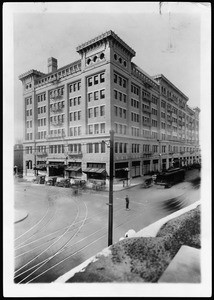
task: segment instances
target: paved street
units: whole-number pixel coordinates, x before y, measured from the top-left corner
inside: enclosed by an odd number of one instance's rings
[[[108,204],[108,192],[87,190],[76,196],[72,195],[72,189],[33,184],[28,182],[15,183],[15,209],[28,211],[28,215],[25,219],[15,224],[15,283],[51,282],[103,249],[108,246]],[[196,189],[188,182],[183,182],[169,189],[164,189],[159,186],[153,186],[147,189],[142,188],[140,185],[125,190],[114,192],[113,219],[113,241],[116,242],[130,229],[137,231],[165,216],[172,212],[172,208],[166,207],[166,200],[173,199],[179,199],[183,206],[191,204],[200,199],[200,189]],[[130,200],[130,211],[125,210],[125,197],[128,193]],[[197,175],[198,170],[193,170],[193,175]]]

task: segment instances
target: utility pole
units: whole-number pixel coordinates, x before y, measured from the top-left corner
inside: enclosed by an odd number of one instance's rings
[[[113,179],[114,161],[114,131],[112,130],[110,130],[110,162],[109,181],[109,211],[108,236],[108,246],[112,245],[113,235]]]

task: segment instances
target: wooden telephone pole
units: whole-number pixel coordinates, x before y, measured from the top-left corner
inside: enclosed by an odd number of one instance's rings
[[[114,158],[114,131],[112,130],[110,130],[110,162],[109,181],[109,211],[108,236],[108,246],[112,245],[113,235],[113,184]]]

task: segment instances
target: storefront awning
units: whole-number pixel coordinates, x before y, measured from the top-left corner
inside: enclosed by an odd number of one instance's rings
[[[65,171],[72,171],[77,172],[81,171],[81,167],[77,166],[67,166],[69,167],[65,168]]]
[[[82,171],[85,173],[94,173],[103,174],[107,174],[106,170],[102,168],[88,168]]]
[[[36,170],[40,170],[46,168],[46,164],[41,164],[37,165],[34,169]]]
[[[120,169],[115,169],[115,171],[124,171],[129,172],[130,171],[129,168],[118,168]]]

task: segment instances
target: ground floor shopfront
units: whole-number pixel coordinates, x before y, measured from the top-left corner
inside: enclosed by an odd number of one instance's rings
[[[100,180],[105,181],[108,179],[109,169],[109,162],[87,162],[81,159],[77,160],[71,160],[58,157],[60,158],[53,159],[49,158],[45,160],[37,160],[36,166],[31,163],[33,162],[27,164],[29,169],[30,167],[35,176],[41,173],[45,173],[47,177],[52,176],[56,176],[68,178],[77,178],[87,180]],[[154,157],[146,157],[142,159],[130,159],[126,161],[116,161],[114,164],[114,176],[115,180],[127,180],[144,175],[150,174],[151,172],[155,172],[167,170],[167,168],[188,166],[194,163],[200,163],[200,156],[180,156],[175,154],[172,156],[165,155],[161,155]]]

